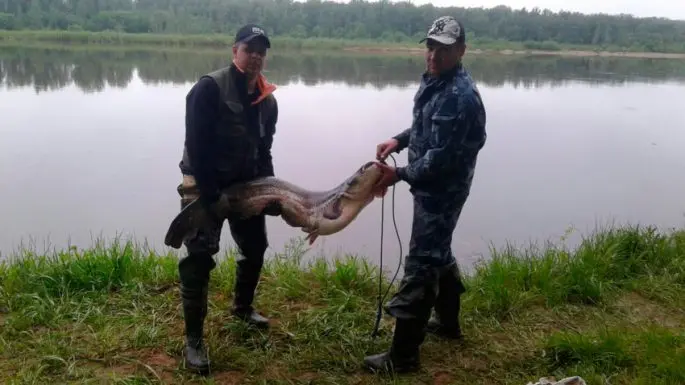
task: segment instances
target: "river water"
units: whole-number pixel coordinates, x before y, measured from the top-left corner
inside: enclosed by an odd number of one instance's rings
[[[471,55],[465,61],[482,93],[488,111],[488,141],[481,154],[471,194],[454,235],[453,252],[465,266],[490,253],[490,248],[558,240],[570,226],[585,234],[608,223],[644,223],[666,228],[682,225],[685,208],[685,107],[685,61],[659,59],[499,56]],[[0,48],[0,179],[3,185],[0,206],[0,251],[5,257],[24,247],[40,251],[74,245],[87,248],[97,239],[130,238],[163,252],[164,231],[180,206],[175,188],[180,181],[179,165],[184,135],[184,98],[195,78],[228,63],[230,53]],[[412,100],[423,65],[421,56],[367,56],[363,55],[272,53],[265,73],[277,86],[280,115],[273,151],[276,175],[309,189],[329,189],[374,156],[376,144],[410,125]],[[382,200],[377,200],[341,233],[319,239],[308,252],[312,255],[356,254],[378,261]],[[395,213],[404,252],[407,248],[411,227],[411,200],[406,184],[397,185]],[[280,218],[268,218],[270,254],[280,251],[302,231],[288,227]],[[396,265],[399,251],[392,221],[390,190],[385,201],[385,262]],[[221,244],[229,247],[233,242],[225,227]],[[406,152],[396,157],[400,164],[406,164]]]

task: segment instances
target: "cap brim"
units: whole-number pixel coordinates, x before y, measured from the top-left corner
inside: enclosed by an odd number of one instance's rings
[[[243,39],[242,38],[242,42],[248,42],[256,38],[261,38],[265,41],[267,48],[271,48],[270,40],[267,36],[260,34],[253,34],[249,36]]]
[[[457,42],[457,39],[446,36],[429,36],[420,40],[419,43],[422,43],[428,40],[430,40],[446,45],[451,45]]]

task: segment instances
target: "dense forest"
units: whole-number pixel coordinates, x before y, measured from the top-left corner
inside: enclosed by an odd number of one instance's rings
[[[240,24],[247,22],[259,22],[274,35],[303,38],[369,39],[398,42],[414,40],[425,32],[433,19],[440,15],[450,14],[464,20],[471,41],[508,41],[552,44],[607,46],[666,52],[685,51],[685,22],[658,18],[638,18],[627,15],[589,15],[567,12],[556,13],[539,9],[513,9],[503,6],[488,9],[451,7],[442,8],[429,5],[417,6],[407,1],[403,2],[351,0],[347,3],[314,0],[300,1],[287,0],[0,0],[0,29],[10,30],[29,29],[46,29],[92,31],[120,31],[132,33],[192,34],[215,33],[233,33]]]

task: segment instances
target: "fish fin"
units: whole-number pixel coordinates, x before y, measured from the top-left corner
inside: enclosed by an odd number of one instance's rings
[[[165,245],[178,249],[181,247],[183,242],[192,231],[196,223],[206,221],[206,214],[198,198],[182,209],[171,222],[165,236]]]
[[[323,212],[323,216],[327,219],[332,219],[330,220],[337,219],[341,214],[341,201],[342,200],[338,199],[333,202],[328,204],[325,208]]]
[[[311,245],[312,245],[318,237],[319,235],[317,231],[313,231],[315,232],[311,232],[307,235],[306,240],[308,240],[310,246]]]
[[[305,238],[309,241],[309,245],[314,244],[312,243],[316,240],[319,235],[319,225],[318,221],[313,221],[307,226],[305,226],[301,229],[308,234]]]

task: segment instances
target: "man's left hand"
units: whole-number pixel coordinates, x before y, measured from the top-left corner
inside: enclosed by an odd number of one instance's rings
[[[387,187],[393,185],[399,181],[399,179],[396,172],[396,168],[385,164],[380,162],[376,162],[381,169],[382,173],[381,177],[373,189],[374,193],[377,197],[381,197],[385,195],[387,191]]]

